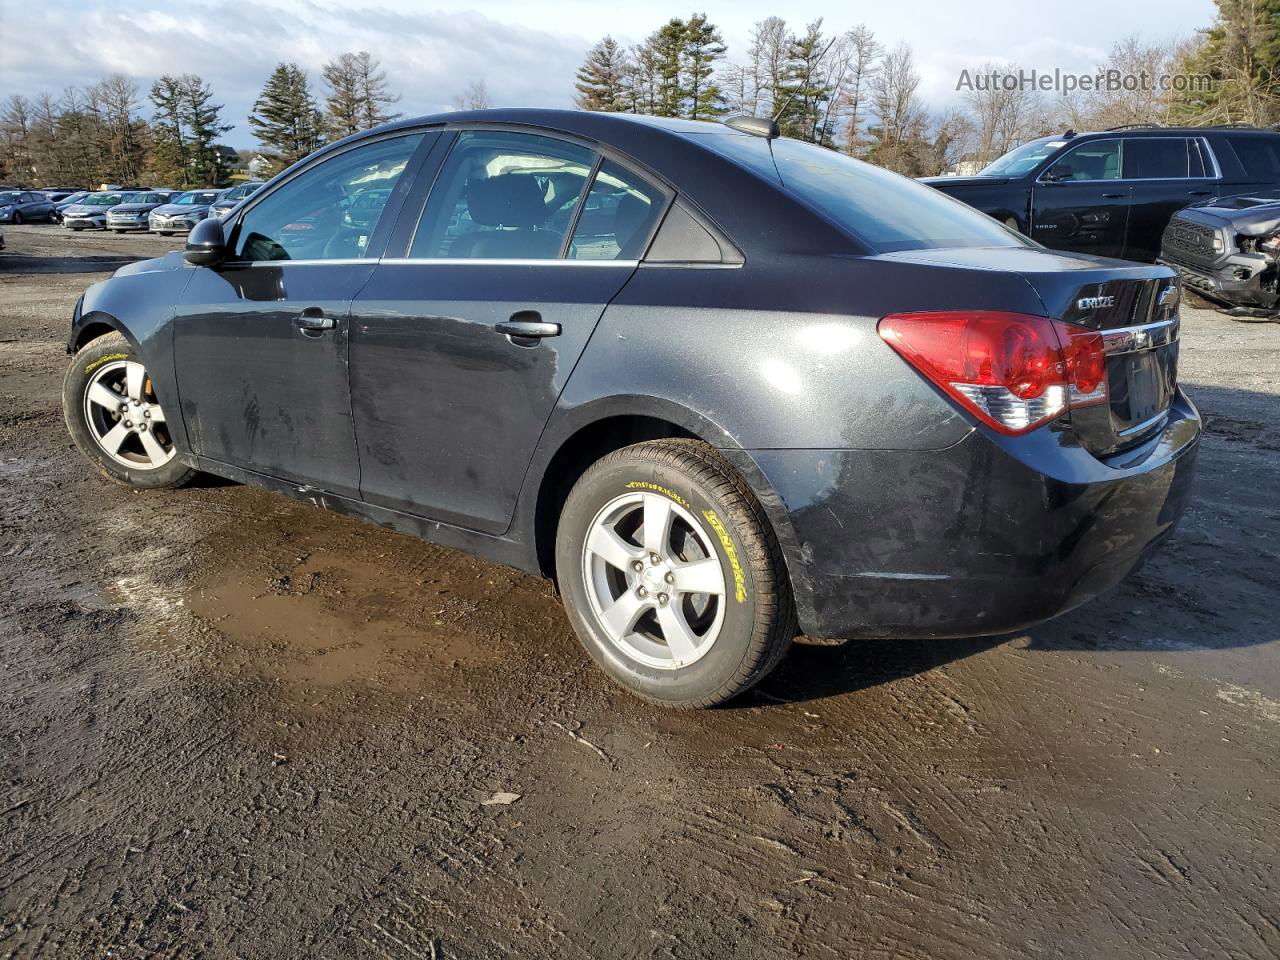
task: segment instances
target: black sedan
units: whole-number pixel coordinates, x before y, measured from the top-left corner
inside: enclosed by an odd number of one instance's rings
[[[228,218],[197,223],[183,252],[128,266],[86,291],[73,316],[63,406],[74,442],[105,475],[138,489],[178,487],[207,470],[556,578],[574,630],[604,671],[639,695],[677,706],[714,705],[752,686],[776,664],[795,635],[921,638],[1000,633],[1048,619],[1117,584],[1172,531],[1186,507],[1201,419],[1177,384],[1178,288],[1172,270],[1048,251],[933,189],[817,146],[780,138],[771,122],[739,117],[724,125],[571,111],[504,110],[455,113],[392,124],[327,146],[268,183]]]
[[[51,222],[55,205],[42,193],[31,191],[1,191],[0,196],[0,222],[19,224],[26,222]]]

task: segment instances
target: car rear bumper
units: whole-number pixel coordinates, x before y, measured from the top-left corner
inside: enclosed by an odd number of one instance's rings
[[[780,500],[792,530],[783,538],[803,630],[813,636],[931,638],[1001,634],[1050,619],[1117,585],[1142,564],[1154,547],[1172,532],[1186,508],[1201,425],[1195,406],[1179,391],[1164,428],[1138,447],[1103,462],[1072,442],[1070,433],[1050,426],[1025,437],[1009,438],[976,430],[948,449],[931,451],[753,451],[749,455]]]

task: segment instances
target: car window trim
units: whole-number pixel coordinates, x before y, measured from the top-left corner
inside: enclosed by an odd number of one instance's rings
[[[582,186],[569,224],[556,259],[561,260],[569,259],[568,254],[588,197],[604,160],[603,154],[598,150],[593,150],[594,162]]]
[[[551,127],[505,122],[460,121],[444,124],[444,132],[453,135],[431,173],[429,184],[418,199],[408,198],[402,212],[417,206],[413,228],[404,235],[395,235],[395,249],[401,251],[397,256],[383,257],[381,262],[394,263],[406,262],[411,263],[437,262],[460,263],[466,261],[528,265],[567,262],[583,263],[567,257],[567,246],[562,245],[560,257],[523,261],[504,261],[476,258],[413,258],[408,255],[440,173],[446,165],[461,132],[474,131],[519,133],[563,141],[591,150],[596,155],[596,161],[584,187],[588,194],[600,165],[607,159],[655,187],[663,197],[663,206],[651,227],[638,262],[642,261],[652,243],[663,220],[680,192],[667,178],[610,145]],[[566,240],[571,240],[585,201],[586,192],[581,197]],[[620,264],[631,261],[601,261]]]
[[[407,184],[405,193],[397,197],[396,192],[404,178],[416,175],[419,166],[430,154],[439,138],[430,135],[440,133],[441,125],[435,124],[408,128],[402,128],[363,138],[341,149],[329,151],[317,156],[278,183],[271,183],[269,189],[265,185],[246,198],[247,202],[224,227],[227,250],[233,250],[244,218],[256,205],[287,185],[325,162],[366,146],[409,136],[421,135],[422,139],[411,154],[387,204],[383,209],[370,236],[370,242],[361,258],[339,258],[343,260],[353,259],[359,262],[375,263],[379,258],[378,254],[371,252],[385,221],[388,237],[405,198],[412,187],[412,180]],[[250,260],[228,259],[220,266],[241,267],[256,264],[280,266],[284,264],[307,265],[314,263],[339,263],[339,259],[312,259],[303,260]],[[394,201],[397,205],[394,216],[388,222],[388,209]],[[216,198],[206,206],[217,202]]]
[[[1105,137],[1071,145],[1038,174],[1035,180],[1035,185],[1066,186],[1072,185],[1125,184],[1152,183],[1178,181],[1193,181],[1197,182],[1218,181],[1222,179],[1221,169],[1209,143],[1204,136],[1188,134],[1180,136]],[[1120,144],[1120,168],[1123,172],[1124,156],[1124,145],[1128,140],[1160,140],[1181,139],[1185,142],[1194,140],[1200,142],[1202,151],[1207,151],[1214,167],[1214,176],[1193,177],[1189,175],[1184,177],[1163,177],[1157,178],[1127,177],[1099,180],[1079,180],[1047,181],[1042,178],[1060,161],[1078,149],[1095,144],[1114,141]]]

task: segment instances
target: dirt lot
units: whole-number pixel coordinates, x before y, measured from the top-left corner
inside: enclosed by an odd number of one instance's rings
[[[134,494],[106,482],[73,450],[58,409],[65,332],[75,297],[101,275],[15,273],[0,259],[0,957],[751,958],[1259,957],[1280,956],[1280,589],[1280,325],[1235,323],[1203,309],[1184,312],[1183,378],[1208,417],[1195,503],[1176,539],[1137,577],[1103,600],[1021,636],[953,642],[801,644],[760,691],[728,709],[693,714],[661,712],[611,688],[578,646],[547,583],[253,489],[218,483],[166,494]],[[10,251],[54,258],[154,252],[171,243],[142,237],[68,236],[56,227],[7,228]],[[521,795],[513,804],[484,804],[500,790]]]

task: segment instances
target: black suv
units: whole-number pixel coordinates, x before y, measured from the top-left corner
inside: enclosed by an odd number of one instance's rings
[[[1190,204],[1280,185],[1280,133],[1238,127],[1176,128],[1128,127],[1093,133],[1066,133],[1030,141],[991,163],[976,176],[925,178],[924,182],[991,215],[1048,247],[1149,262],[1159,257],[1163,232],[1175,212]]]

